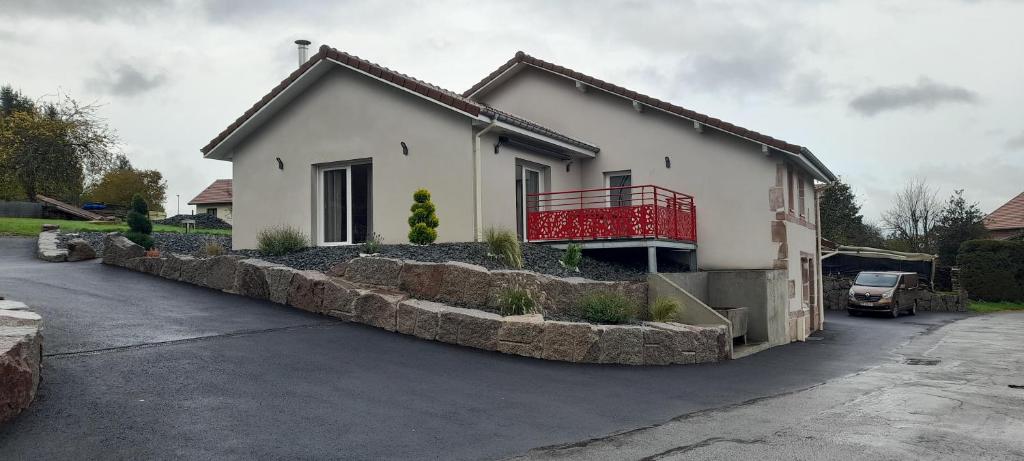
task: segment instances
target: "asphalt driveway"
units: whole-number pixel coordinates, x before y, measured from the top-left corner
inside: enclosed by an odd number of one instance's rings
[[[222,458],[475,459],[511,456],[538,447],[572,442],[663,422],[680,415],[805,388],[890,360],[896,347],[943,324],[964,317],[952,314],[926,314],[893,320],[829,314],[827,329],[810,341],[779,347],[739,360],[717,364],[652,368],[555,363],[463,348],[341,322],[283,307],[89,262],[53,264],[33,259],[33,239],[0,238],[0,295],[26,302],[44,317],[44,370],[38,400],[23,414],[0,429],[0,451],[5,459],[160,458]]]

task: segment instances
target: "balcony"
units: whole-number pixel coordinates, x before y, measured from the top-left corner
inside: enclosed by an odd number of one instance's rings
[[[654,185],[641,185],[569,191],[526,194],[527,240],[534,242],[550,242],[646,239],[676,241],[695,245],[697,241],[696,228],[696,210],[693,197]]]

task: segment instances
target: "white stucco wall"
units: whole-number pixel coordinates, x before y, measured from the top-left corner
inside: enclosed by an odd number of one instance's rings
[[[432,194],[440,222],[438,241],[469,241],[474,235],[472,172],[472,140],[470,118],[357,73],[340,67],[327,73],[236,148],[233,160],[234,214],[233,247],[254,248],[259,229],[278,224],[298,226],[315,238],[313,194],[316,164],[364,159],[372,159],[373,229],[387,242],[401,243],[407,241],[409,207],[416,188],[427,188]],[[401,145],[403,141],[409,146],[409,156],[403,155]],[[279,170],[275,157],[283,159],[285,169]]]
[[[635,111],[629,101],[594,89],[583,93],[576,90],[573,81],[528,68],[484,97],[483,101],[558,130],[567,135],[598,145],[602,149],[596,159],[581,162],[581,187],[603,187],[603,172],[631,170],[633,185],[654,184],[694,196],[698,215],[699,264],[704,269],[771,269],[777,254],[777,244],[772,244],[770,225],[775,216],[768,204],[768,191],[775,183],[777,159],[761,154],[760,145],[709,129],[702,134],[695,131],[690,122],[649,108],[640,114]],[[666,168],[664,159],[670,156],[671,168]]]
[[[233,207],[231,203],[225,203],[221,204],[196,204],[196,214],[207,214],[210,208],[214,208],[217,210],[216,215],[219,218],[231,224],[232,222],[232,209]]]

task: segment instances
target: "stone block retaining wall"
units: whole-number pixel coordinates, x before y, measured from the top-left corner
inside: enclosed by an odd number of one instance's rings
[[[595,325],[587,323],[545,320],[541,314],[505,317],[489,312],[457,306],[493,306],[499,289],[513,282],[534,292],[544,312],[564,312],[584,294],[596,290],[615,290],[646,305],[646,287],[636,283],[596,282],[584,279],[564,279],[523,271],[489,271],[481,267],[455,262],[433,264],[384,258],[359,258],[334,267],[326,274],[316,271],[303,271],[257,259],[228,256],[197,258],[172,254],[147,258],[139,247],[120,235],[110,234],[104,244],[103,263],[254,298],[263,299],[331,317],[432,340],[510,354],[558,361],[642,365],[660,365],[711,362],[727,359],[729,342],[725,328],[651,322],[634,325]]]
[[[45,261],[52,262],[78,261],[92,259],[96,258],[96,251],[83,239],[73,239],[67,243],[67,248],[59,248],[58,244],[60,233],[58,228],[54,225],[50,224],[46,224],[38,236],[37,243],[37,257]]]
[[[938,293],[925,290],[920,290],[918,297],[918,311],[947,312],[966,312],[968,300],[966,293]],[[830,276],[824,276],[823,283],[825,305],[828,310],[845,310],[847,306],[848,292],[852,285],[853,281],[850,277]]]
[[[35,398],[39,383],[42,352],[41,316],[28,310],[26,304],[0,298],[0,424],[14,417],[26,408]]]

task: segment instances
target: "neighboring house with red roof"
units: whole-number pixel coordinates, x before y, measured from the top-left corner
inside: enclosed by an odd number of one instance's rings
[[[196,206],[196,213],[213,215],[229,223],[232,223],[232,209],[233,205],[232,188],[232,179],[217,179],[187,204]]]
[[[829,183],[837,178],[810,150],[595,78],[520,52],[462,95],[452,92],[323,45],[314,55],[200,150],[206,158],[231,161],[236,190],[233,247],[254,248],[259,230],[282,223],[302,228],[318,246],[360,243],[375,232],[386,242],[405,242],[413,191],[428,188],[437,207],[439,242],[480,240],[486,227],[514,229],[524,241],[558,243],[581,242],[585,248],[630,249],[647,258],[654,272],[658,258],[673,257],[691,270],[782,270],[785,276],[773,317],[779,316],[789,337],[800,339],[822,325],[816,182]]]
[[[983,220],[985,227],[989,232],[991,238],[1001,240],[1012,238],[1024,235],[1024,191],[988,215]]]

